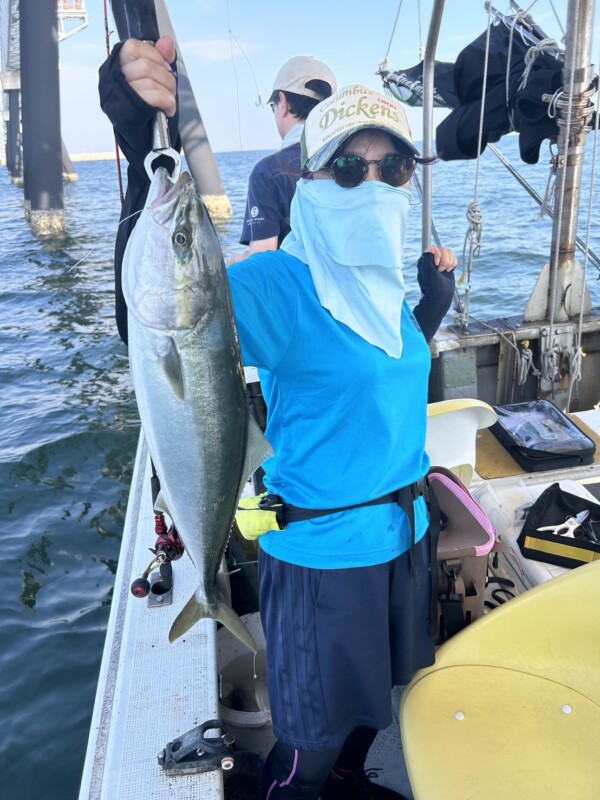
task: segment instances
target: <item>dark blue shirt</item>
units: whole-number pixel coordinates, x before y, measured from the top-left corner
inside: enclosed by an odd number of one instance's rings
[[[252,241],[278,237],[278,247],[290,230],[289,221],[290,207],[300,173],[300,144],[296,143],[262,159],[254,166],[249,180],[246,210],[240,243],[248,246]]]

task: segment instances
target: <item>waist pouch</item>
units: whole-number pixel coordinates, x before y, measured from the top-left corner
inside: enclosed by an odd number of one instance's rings
[[[320,517],[340,512],[368,506],[396,503],[403,509],[411,521],[411,525],[414,530],[414,513],[412,504],[420,495],[425,495],[426,481],[422,480],[373,500],[353,505],[329,509],[310,509],[298,507],[284,502],[280,496],[266,493],[248,498],[241,498],[238,504],[236,515],[236,522],[244,538],[253,540],[270,531],[283,530],[291,523]]]

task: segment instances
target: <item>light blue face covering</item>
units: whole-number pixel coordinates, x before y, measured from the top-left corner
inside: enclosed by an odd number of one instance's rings
[[[411,194],[405,189],[392,187],[379,181],[366,181],[354,188],[344,189],[330,179],[299,180],[291,206],[290,215],[291,231],[282,244],[282,249],[308,264],[321,305],[329,310],[333,317],[348,326],[368,342],[381,348],[391,356],[399,358],[402,351],[400,323],[402,304],[405,292],[402,268],[402,255]]]

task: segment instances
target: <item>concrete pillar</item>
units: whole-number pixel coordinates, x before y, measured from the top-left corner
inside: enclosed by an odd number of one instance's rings
[[[23,157],[25,212],[29,218],[33,232],[39,236],[62,232],[64,226],[62,170],[63,166],[60,124],[60,108],[56,0],[20,0],[20,32],[22,100]]]
[[[64,141],[61,140],[63,169],[63,178],[64,182],[77,182],[78,178]]]
[[[11,182],[16,183],[22,183],[22,162],[20,128],[20,94],[19,90],[11,90],[7,92],[8,98],[8,103],[9,117],[6,128],[6,157],[7,168],[11,177]]]

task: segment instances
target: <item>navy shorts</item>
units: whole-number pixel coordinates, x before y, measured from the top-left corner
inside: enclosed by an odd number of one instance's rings
[[[430,556],[429,536],[425,535],[414,548],[415,570],[421,577],[417,587],[408,552],[384,564],[366,567],[324,570],[302,567],[275,559],[261,550],[259,555],[261,616],[267,644],[267,678],[274,733],[278,739],[299,750],[319,751],[341,746],[350,732],[360,724],[381,730],[391,724],[391,687],[408,683],[415,671],[434,663],[434,647],[429,628],[431,585],[429,566]]]

